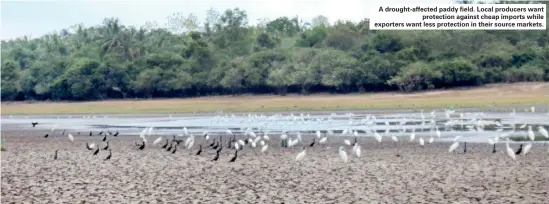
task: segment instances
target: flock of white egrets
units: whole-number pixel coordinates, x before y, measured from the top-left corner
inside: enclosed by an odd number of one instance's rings
[[[265,153],[268,149],[269,135],[275,131],[270,132],[267,127],[282,127],[280,131],[280,139],[285,147],[289,148],[298,145],[303,145],[303,150],[297,154],[295,160],[300,161],[304,159],[307,153],[307,146],[312,147],[318,138],[318,144],[326,144],[329,138],[335,139],[339,136],[354,136],[355,140],[352,144],[349,139],[343,139],[344,146],[340,146],[338,152],[343,162],[349,162],[348,154],[345,150],[345,146],[351,147],[350,154],[356,157],[361,157],[361,147],[356,138],[362,136],[373,136],[378,145],[382,143],[384,137],[390,138],[396,144],[408,135],[408,142],[414,142],[416,138],[416,128],[430,130],[418,138],[418,144],[423,147],[426,142],[422,136],[428,136],[427,144],[432,144],[436,138],[441,138],[442,134],[437,123],[437,119],[443,123],[441,127],[446,131],[453,131],[453,126],[461,126],[462,130],[468,130],[483,135],[485,126],[493,124],[496,128],[496,135],[486,141],[491,145],[497,144],[500,138],[506,138],[506,152],[512,159],[516,159],[514,150],[509,146],[510,136],[518,133],[514,119],[516,112],[514,108],[509,115],[511,120],[506,126],[499,120],[485,119],[486,115],[482,112],[474,113],[461,113],[457,114],[455,110],[445,109],[442,117],[437,118],[437,111],[432,111],[429,118],[421,111],[420,115],[408,118],[403,117],[395,119],[391,122],[386,118],[380,123],[386,126],[385,133],[379,134],[375,127],[378,123],[376,116],[369,114],[361,118],[352,113],[341,115],[333,113],[327,117],[313,117],[309,114],[296,115],[292,114],[287,115],[277,114],[270,116],[251,114],[239,119],[233,115],[218,115],[210,119],[211,124],[227,123],[237,120],[244,126],[248,123],[258,124],[255,133],[252,128],[246,128],[242,135],[247,139],[236,139],[235,134],[230,129],[226,129],[224,134],[235,137],[233,141],[229,140],[229,145],[238,151],[244,147],[255,148],[261,146],[260,152]],[[315,136],[310,144],[305,144],[302,140],[302,131],[287,131],[285,127],[303,124],[318,124],[325,127],[342,118],[348,118],[348,126],[353,128],[344,128],[339,135],[334,134],[336,128],[326,128],[322,130],[307,130]],[[525,130],[525,137],[530,140],[521,151],[525,156],[532,149],[532,143],[535,139],[535,133],[532,126],[523,121],[518,130]],[[185,137],[184,148],[191,150],[195,144],[195,135],[185,127],[179,137]],[[466,142],[466,137],[456,136],[450,146],[448,152],[454,152],[461,142]],[[154,127],[147,127],[139,135],[145,145],[147,138],[153,135]],[[545,138],[549,139],[548,131],[541,125],[537,125],[537,131]],[[400,128],[396,134],[389,131],[390,123],[396,124]],[[204,143],[211,139],[208,130],[202,133]],[[160,136],[153,142],[153,146],[159,144],[165,136]],[[67,138],[74,143],[74,136],[69,133]],[[535,107],[531,107],[529,112],[535,112]],[[53,133],[59,125],[55,125],[52,130]],[[407,134],[407,129],[411,128],[411,133]],[[511,131],[503,132],[507,128]],[[413,124],[409,128],[407,124]],[[222,141],[220,136],[218,143]],[[262,136],[257,135],[261,132]]]

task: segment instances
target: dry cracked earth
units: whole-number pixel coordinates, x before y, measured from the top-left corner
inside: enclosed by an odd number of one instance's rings
[[[75,136],[74,143],[65,137],[43,138],[45,131],[2,132],[2,145],[8,149],[1,154],[1,203],[215,203],[444,203],[547,203],[549,199],[549,153],[543,144],[535,145],[528,156],[519,155],[515,161],[503,153],[504,144],[499,144],[497,153],[491,154],[492,147],[487,144],[468,144],[468,153],[448,153],[449,143],[426,144],[423,149],[416,143],[402,142],[396,145],[386,138],[380,147],[370,138],[359,138],[363,153],[360,158],[350,157],[349,163],[343,163],[338,154],[338,147],[344,145],[341,137],[330,137],[327,144],[308,148],[304,161],[296,162],[295,157],[302,150],[300,146],[282,149],[276,135],[271,136],[267,153],[261,154],[258,148],[244,147],[235,163],[228,162],[235,152],[225,146],[218,161],[211,161],[216,152],[206,144],[201,156],[195,156],[199,144],[203,144],[199,136],[191,150],[184,149],[182,144],[174,154],[157,146],[147,145],[144,150],[138,150],[134,142],[140,142],[140,137],[124,135],[108,138],[113,157],[109,160],[104,160],[110,152],[101,150],[95,157],[92,151],[86,149],[86,142],[105,147],[100,136]],[[59,150],[57,160],[53,159],[55,150]],[[307,146],[311,138],[303,137]],[[158,137],[150,137],[148,144]],[[462,144],[456,152],[463,152]],[[517,144],[512,144],[513,149],[519,148]],[[346,146],[347,153],[352,148]]]

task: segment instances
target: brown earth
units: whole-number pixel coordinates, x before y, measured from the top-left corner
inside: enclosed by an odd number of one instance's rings
[[[53,103],[49,102],[27,103],[1,103],[2,114],[54,114],[97,113],[181,113],[229,111],[293,111],[316,110],[346,110],[377,109],[392,109],[396,108],[403,109],[430,108],[453,107],[464,107],[515,106],[545,105],[549,104],[549,83],[516,83],[514,84],[495,84],[479,87],[421,92],[408,94],[397,92],[366,94],[329,95],[324,94],[303,96],[299,95],[278,96],[272,95],[204,97],[181,99],[128,100],[114,100],[90,102],[65,102]]]
[[[502,152],[504,145],[500,143],[497,154],[491,154],[491,147],[486,144],[468,144],[468,154],[448,153],[449,143],[426,144],[425,148],[420,148],[416,143],[400,142],[398,148],[386,138],[380,147],[370,138],[359,138],[363,153],[360,158],[349,156],[350,161],[343,164],[338,155],[338,149],[342,144],[343,137],[329,137],[327,145],[318,145],[307,149],[307,154],[303,161],[296,163],[295,158],[301,147],[280,148],[273,134],[266,155],[261,155],[258,148],[247,147],[239,153],[238,159],[233,163],[227,162],[235,152],[225,146],[218,162],[211,161],[216,151],[207,147],[200,156],[194,155],[201,141],[199,136],[192,150],[183,150],[183,144],[174,155],[158,147],[149,146],[140,152],[134,143],[141,140],[136,136],[109,137],[112,159],[104,162],[109,151],[101,151],[95,156],[84,147],[86,142],[94,142],[103,147],[99,136],[76,136],[73,144],[65,137],[43,138],[43,132],[2,132],[3,146],[8,149],[1,154],[1,203],[137,203],[141,202],[156,203],[530,203],[546,203],[549,199],[549,161],[548,146],[534,145],[530,154],[513,160]],[[59,160],[52,160],[55,149],[59,150]],[[304,136],[307,145],[312,138]],[[158,137],[150,137],[148,145]],[[463,152],[462,143],[457,151]]]

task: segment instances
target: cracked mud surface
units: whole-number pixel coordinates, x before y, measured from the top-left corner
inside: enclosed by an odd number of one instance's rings
[[[3,144],[8,150],[1,153],[1,203],[219,203],[531,203],[546,203],[549,199],[549,153],[543,144],[534,145],[528,156],[517,155],[515,162],[504,153],[504,144],[498,144],[498,153],[492,154],[489,144],[468,144],[468,154],[447,153],[450,143],[425,144],[425,148],[420,148],[417,143],[401,142],[397,148],[387,137],[379,148],[372,138],[358,138],[363,149],[360,159],[350,155],[351,147],[345,147],[349,157],[349,163],[342,163],[338,154],[338,148],[343,145],[343,137],[329,137],[328,144],[307,148],[307,154],[302,162],[296,162],[295,157],[302,147],[281,148],[273,133],[267,154],[261,156],[259,144],[255,151],[248,147],[241,151],[235,163],[228,163],[235,151],[227,148],[225,143],[218,162],[209,161],[216,155],[213,149],[206,147],[200,156],[194,156],[202,139],[198,137],[192,150],[183,149],[183,143],[174,155],[158,147],[147,146],[142,152],[133,144],[141,140],[136,136],[109,137],[112,154],[112,160],[104,161],[109,152],[101,150],[95,157],[85,146],[86,142],[93,142],[104,148],[101,137],[76,136],[73,144],[66,137],[42,138],[43,133],[35,131],[21,132],[2,132]],[[52,160],[55,149],[59,149],[58,160]],[[304,144],[309,145],[310,137],[304,137]],[[151,144],[157,137],[150,137],[147,144]],[[461,145],[456,151],[463,151]],[[511,146],[515,149],[519,146],[515,144]]]

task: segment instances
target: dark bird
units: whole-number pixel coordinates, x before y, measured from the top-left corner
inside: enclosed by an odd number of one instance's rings
[[[54,160],[57,160],[58,156],[58,151],[60,150],[55,150]]]
[[[467,142],[464,142],[464,153],[467,153]]]
[[[354,137],[354,141],[351,146],[354,146],[357,142],[357,137]]]
[[[50,134],[45,134],[44,138],[47,138],[49,135]]]
[[[108,135],[112,135],[114,133],[110,132],[110,131],[109,129],[108,131]]]
[[[230,148],[228,149],[232,148],[232,140],[230,137],[227,144],[227,148]]]
[[[142,141],[142,144],[139,148],[139,150],[143,150],[145,147],[145,141]]]
[[[176,139],[176,135],[173,135],[173,140],[171,140],[177,143],[177,145],[178,147],[183,140],[181,138],[180,140]]]
[[[219,142],[215,143],[215,145],[211,148],[216,149],[219,147],[222,147],[218,144],[220,143]]]
[[[174,150],[170,153],[175,154],[177,149],[177,145],[174,145],[173,149]]]
[[[107,137],[107,134],[105,134],[102,140],[102,141],[106,141]]]
[[[220,153],[223,148],[222,146],[219,146],[219,149],[216,150],[217,153]]]
[[[235,162],[237,158],[237,154],[238,150],[235,150],[235,154],[234,154],[233,158],[230,158],[232,159],[228,162]]]
[[[92,136],[93,135],[91,130],[89,133],[89,136]]]
[[[112,152],[113,151],[109,150],[109,155],[104,159],[106,160],[110,160],[112,156]]]
[[[197,156],[201,154],[202,150],[202,145],[199,145],[199,149],[196,154]]]
[[[165,148],[167,147],[169,142],[167,138],[166,141],[166,142],[162,147],[163,149],[167,149]]]
[[[65,135],[65,131],[67,130],[63,130],[62,135],[63,137]]]
[[[93,155],[97,155],[99,153],[100,149],[98,146],[97,148],[94,152]]]
[[[519,148],[516,152],[515,154],[518,155],[522,152],[523,144],[521,144]]]
[[[86,141],[86,148],[89,150],[93,150],[93,147],[92,149]]]
[[[109,147],[109,141],[107,141],[107,143],[105,147],[104,146],[103,150],[107,150]]]
[[[219,158],[219,152],[216,152],[216,156],[211,160],[213,161],[217,161]]]
[[[33,128],[38,124],[40,123],[37,122],[31,122]]]
[[[118,130],[113,136],[117,137],[119,134]]]
[[[216,140],[214,137],[213,142],[208,146],[212,147],[216,144]]]
[[[78,137],[80,134],[80,132],[77,132]]]
[[[496,153],[496,145],[494,142],[493,146],[492,153]]]
[[[103,133],[103,131],[101,131],[101,133],[100,131],[98,135],[102,135]]]
[[[172,148],[174,143],[172,142],[169,146],[166,151],[170,151]]]
[[[309,146],[309,147],[313,147],[315,143],[315,138],[313,138],[312,142]]]

